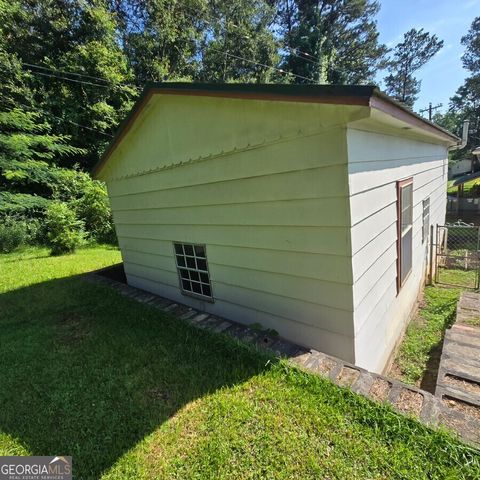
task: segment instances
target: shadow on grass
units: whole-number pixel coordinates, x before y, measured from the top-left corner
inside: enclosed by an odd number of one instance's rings
[[[445,317],[443,324],[441,326],[441,337],[439,341],[431,347],[428,353],[428,359],[425,368],[425,370],[420,383],[420,388],[434,394],[436,389],[438,374],[443,348],[445,333],[447,329],[451,328],[455,321],[456,315],[456,310],[453,310],[452,313]]]
[[[187,403],[223,387],[240,383],[264,370],[267,357],[233,340],[191,327],[154,309],[123,297],[109,288],[89,283],[78,276],[41,283],[0,295],[0,431],[14,438],[34,455],[73,455],[75,478],[97,478],[114,464],[119,457],[172,416]]]

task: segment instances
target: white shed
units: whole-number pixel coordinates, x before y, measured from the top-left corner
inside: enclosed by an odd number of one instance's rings
[[[258,323],[298,343],[341,358],[373,371],[383,371],[408,321],[424,281],[427,266],[429,224],[444,224],[449,146],[458,142],[458,138],[409,111],[371,86],[266,85],[165,83],[148,85],[94,171],[96,177],[107,183],[127,280],[132,285],[202,310],[246,324]]]

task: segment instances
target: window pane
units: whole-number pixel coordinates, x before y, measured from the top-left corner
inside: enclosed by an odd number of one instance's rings
[[[187,279],[187,280],[189,279],[189,275],[188,270],[180,269],[180,274],[183,279]]]
[[[411,208],[412,204],[412,202],[413,184],[409,184],[409,185],[402,187],[402,209],[404,209]]]
[[[201,281],[208,284],[209,283],[209,279],[208,274],[204,273],[200,273],[200,277]]]
[[[183,255],[183,248],[181,244],[175,244],[175,251],[178,255],[179,254]]]
[[[407,227],[412,224],[413,216],[413,185],[411,184],[401,188],[401,221],[402,231]]]
[[[422,243],[426,241],[427,240],[429,235],[430,219],[429,217],[430,213],[430,198],[428,198],[423,201],[423,207],[422,218],[423,222],[422,229]]]
[[[197,246],[197,245],[193,248],[195,249],[195,253],[197,257],[201,257],[205,258],[205,250],[203,246]]]
[[[211,289],[208,285],[202,284],[202,291],[203,295],[211,297]]]
[[[191,291],[191,285],[190,281],[186,280],[182,280],[182,285],[185,290],[190,291]]]
[[[192,288],[193,292],[198,294],[202,294],[202,291],[200,283],[194,282],[192,282]]]
[[[197,267],[200,271],[201,270],[207,271],[207,265],[206,260],[201,259],[197,259]]]
[[[402,285],[412,267],[412,228],[401,238],[401,268],[400,277]]]
[[[190,271],[190,276],[191,280],[199,281],[199,273],[195,271]]]
[[[403,211],[402,214],[401,222],[402,232],[403,232],[410,227],[412,223],[411,220],[411,211],[409,210],[407,211]]]
[[[187,267],[194,269],[196,269],[195,259],[192,257],[186,257]]]
[[[177,255],[176,257],[177,261],[177,265],[181,267],[184,267],[185,265],[185,258],[183,256]]]
[[[193,256],[194,254],[193,246],[191,245],[186,245],[188,244],[184,245],[185,254]]]
[[[397,220],[400,233],[400,238],[398,239],[399,255],[397,265],[398,287],[402,286],[412,268],[412,262],[413,214],[413,182],[403,186],[400,182],[397,200],[399,208],[399,217]]]

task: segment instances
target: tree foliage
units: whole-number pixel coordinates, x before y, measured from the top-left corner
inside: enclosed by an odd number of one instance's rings
[[[480,144],[480,17],[476,17],[473,21],[467,34],[462,39],[462,43],[465,47],[465,52],[462,58],[464,68],[468,71],[468,75],[463,84],[459,88],[454,96],[450,99],[450,109],[448,115],[456,120],[457,131],[459,131],[464,120],[470,119],[470,132],[466,150],[470,151]],[[455,156],[465,156],[465,152],[458,152]]]
[[[228,82],[236,81],[249,82],[271,82],[276,80],[278,71],[270,67],[278,65],[280,58],[278,51],[278,42],[271,28],[274,22],[276,14],[276,9],[263,0],[238,0],[230,2],[216,0],[209,3],[209,8],[204,11],[208,19],[201,43],[202,62],[197,77],[203,81]]]
[[[52,197],[62,170],[54,164],[61,156],[70,156],[84,153],[80,148],[71,146],[68,142],[70,137],[63,135],[55,135],[50,132],[50,126],[41,120],[39,113],[26,111],[16,108],[6,109],[0,112],[0,194],[3,199],[1,209],[5,213],[23,213],[36,214],[46,206],[45,200]]]
[[[414,76],[414,73],[427,63],[443,46],[443,41],[438,39],[438,37],[427,32],[422,29],[417,30],[413,28],[404,34],[403,41],[397,44],[394,49],[391,57],[387,63],[389,74],[385,79],[386,89],[387,93],[406,105],[412,107],[418,96],[421,86],[421,81]]]
[[[27,83],[31,99],[36,109],[46,112],[48,121],[57,134],[70,136],[74,145],[83,149],[84,153],[77,155],[73,161],[78,162],[86,169],[90,168],[97,159],[120,120],[130,108],[137,93],[136,89],[129,85],[134,79],[118,39],[116,17],[108,9],[106,2],[99,0],[81,2],[65,0],[12,0],[3,11],[4,24],[0,41],[0,49],[9,60],[17,59]],[[1,0],[0,11],[6,4],[5,0]],[[71,166],[66,158],[62,165]],[[17,99],[23,106],[25,100]]]
[[[361,83],[370,82],[381,65],[387,50],[385,45],[379,43],[375,16],[379,12],[380,5],[378,1],[368,0],[281,0],[279,4],[279,13],[283,43],[287,50],[283,65],[285,69],[309,79],[299,81],[325,83]]]

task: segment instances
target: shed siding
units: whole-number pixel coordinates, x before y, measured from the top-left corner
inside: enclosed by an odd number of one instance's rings
[[[245,102],[229,99],[202,99],[177,97],[166,101],[176,103],[168,108],[161,102],[150,109],[144,122],[145,128],[136,131],[133,142],[123,142],[119,153],[110,161],[105,174],[127,277],[130,284],[165,296],[179,302],[244,323],[259,323],[299,343],[354,361],[352,278],[349,207],[347,178],[348,174],[344,120],[334,115],[320,115],[327,123],[319,120],[320,107],[269,102]],[[173,254],[173,241],[206,244],[215,303],[204,302],[181,294]],[[175,138],[164,138],[163,126],[177,122],[181,116],[198,119],[179,125]],[[191,146],[205,158],[191,160],[187,151]],[[202,135],[207,118],[210,134]],[[319,131],[306,134],[313,123]],[[255,107],[253,117],[250,106],[259,103],[269,104]],[[156,139],[150,131],[154,124],[158,133]],[[176,137],[181,137],[185,145],[176,145]],[[229,131],[226,139],[219,134]],[[293,122],[284,116],[295,117]]]
[[[408,321],[423,282],[428,258],[428,241],[422,244],[422,201],[430,196],[430,224],[443,224],[445,220],[447,146],[381,133],[370,132],[349,128],[347,132],[349,159],[349,173],[350,203],[352,223],[352,248],[353,292],[355,335],[355,355],[357,364],[372,371],[381,371],[385,366]],[[396,282],[397,236],[396,181],[413,176],[413,265],[411,274],[397,296]]]

